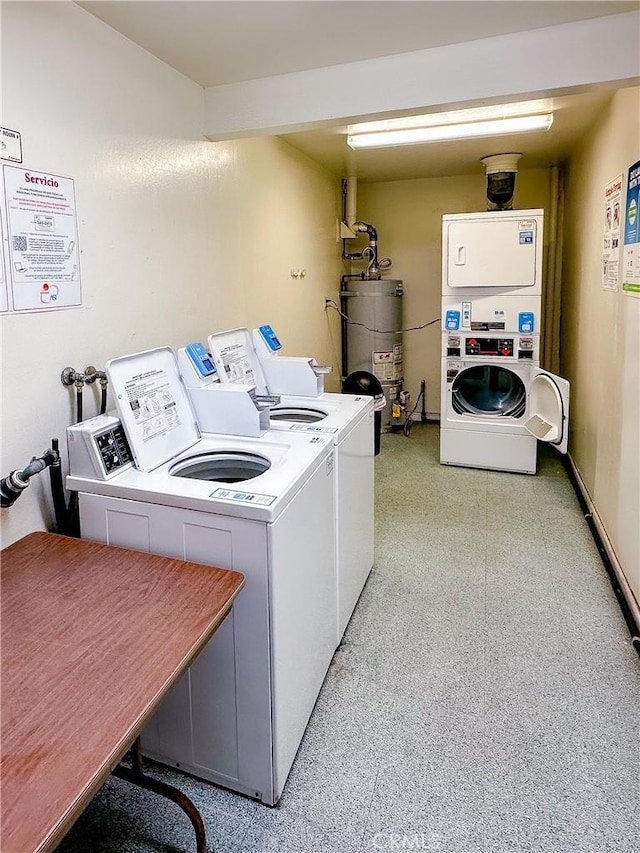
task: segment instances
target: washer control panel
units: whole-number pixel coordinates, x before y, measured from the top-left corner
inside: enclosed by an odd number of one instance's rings
[[[106,474],[109,474],[132,461],[132,454],[121,424],[111,429],[95,435],[95,442],[103,464]]]
[[[67,438],[70,472],[72,476],[96,478],[103,480],[108,479],[125,468],[133,466],[133,457],[129,443],[120,420],[116,417],[109,415],[100,415],[67,428]]]

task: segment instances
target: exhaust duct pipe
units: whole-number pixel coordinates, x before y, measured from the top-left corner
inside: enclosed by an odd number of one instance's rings
[[[506,153],[502,154],[489,155],[480,159],[484,165],[487,178],[487,210],[512,210],[516,175],[518,170],[517,163],[522,155],[521,153]]]

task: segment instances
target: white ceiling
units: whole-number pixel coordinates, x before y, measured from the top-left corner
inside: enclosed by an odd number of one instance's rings
[[[639,3],[612,0],[382,0],[199,0],[78,0],[78,4],[160,59],[204,87],[226,84],[474,40],[639,9]]]
[[[175,0],[75,0],[82,7],[204,88],[452,44],[639,9],[640,3],[590,0],[385,0]],[[507,151],[523,151],[520,169],[543,167],[563,162],[576,141],[596,119],[611,93],[601,91],[553,99],[555,119],[551,131],[493,139],[472,140],[353,152],[347,148],[343,127],[283,135],[284,139],[339,175],[354,174],[364,181],[384,181],[482,172],[480,156]]]

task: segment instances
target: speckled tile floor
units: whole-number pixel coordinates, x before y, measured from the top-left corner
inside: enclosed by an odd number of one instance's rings
[[[181,787],[201,808],[211,850],[220,853],[370,853],[405,850],[456,853],[640,853],[640,665],[605,572],[563,468],[554,456],[542,456],[537,477],[439,466],[437,426],[414,425],[411,436],[383,435],[382,454],[376,459],[376,565],[330,669],[279,806],[272,809],[154,765],[152,773]],[[58,853],[171,853],[195,850],[188,819],[171,803],[115,779],[104,787],[58,849]]]

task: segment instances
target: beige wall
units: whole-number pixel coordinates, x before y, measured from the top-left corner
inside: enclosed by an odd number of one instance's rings
[[[336,219],[340,210],[340,180],[278,137],[238,141],[233,146],[236,158],[233,177],[240,211],[233,228],[237,228],[239,243],[230,260],[232,267],[231,282],[237,282],[243,289],[245,295],[240,318],[243,325],[253,326],[269,322],[277,332],[287,355],[308,355],[333,368],[325,383],[327,391],[340,391],[340,324],[336,313],[324,311],[325,296],[337,300],[342,269],[341,244],[336,242]],[[216,242],[218,253],[224,253],[227,232],[221,231]],[[291,269],[307,270],[303,279],[291,278]]]
[[[639,159],[638,130],[640,123],[640,89],[620,90],[571,158],[567,172],[564,259],[563,263],[562,372],[572,383],[572,409],[570,433],[570,453],[609,539],[618,561],[640,602],[640,371],[640,299],[601,290],[604,207],[603,187],[622,172],[625,182],[628,167]]]
[[[358,188],[358,218],[374,225],[378,232],[380,257],[391,256],[394,264],[386,276],[404,280],[405,295],[403,301],[405,327],[422,324],[440,316],[441,303],[442,233],[442,214],[486,210],[486,178],[478,175],[365,184],[361,183]],[[426,379],[427,411],[429,415],[440,415],[440,323],[424,330],[410,332],[404,335],[405,386],[411,393],[414,403],[419,392],[421,379]],[[517,177],[514,204],[518,208],[548,208],[550,179],[548,170],[520,171]]]
[[[81,308],[48,313],[10,314],[2,317],[2,441],[0,477],[44,451],[55,435],[65,447],[65,428],[73,419],[71,394],[58,379],[64,367],[102,366],[109,357],[163,345],[179,346],[219,329],[271,321],[292,355],[315,355],[320,361],[334,364],[336,379],[339,375],[339,323],[323,309],[325,295],[337,297],[341,267],[334,223],[339,211],[339,181],[278,138],[213,144],[202,139],[204,101],[202,89],[157,60],[72,3],[10,3],[2,7],[2,124],[22,132],[24,166],[75,178],[84,304]],[[7,544],[29,531],[53,526],[47,474],[36,477],[16,506],[2,512],[2,543]],[[97,396],[92,388],[85,395],[85,416],[97,412]],[[292,267],[307,268],[307,278],[296,282],[289,274]]]

